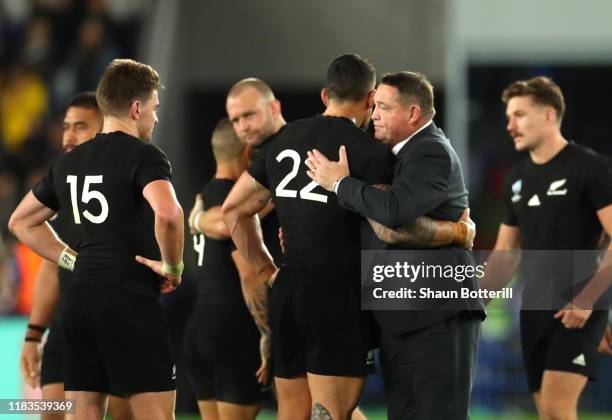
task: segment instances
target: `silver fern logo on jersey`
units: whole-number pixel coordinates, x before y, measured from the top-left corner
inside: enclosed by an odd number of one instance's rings
[[[547,195],[551,196],[555,196],[566,195],[567,193],[567,188],[560,189],[565,186],[566,188],[566,178],[564,178],[559,180],[554,181],[551,183],[547,192]]]
[[[513,183],[511,189],[512,187],[513,197],[512,195],[511,200],[514,204],[515,203],[521,200],[521,197],[520,193],[522,188],[522,180],[518,180]]]

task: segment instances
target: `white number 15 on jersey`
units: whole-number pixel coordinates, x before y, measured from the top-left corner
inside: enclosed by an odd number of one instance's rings
[[[101,184],[103,181],[103,175],[96,175],[94,176],[85,176],[85,179],[82,194],[81,201],[86,204],[92,200],[96,200],[100,203],[101,211],[99,215],[94,215],[87,210],[82,213],[87,220],[95,224],[101,224],[107,219],[109,210],[108,202],[105,197],[100,191],[90,190],[90,184]],[[67,182],[70,186],[70,194],[74,220],[75,224],[81,224],[81,220],[78,206],[77,181],[77,175],[67,175]]]

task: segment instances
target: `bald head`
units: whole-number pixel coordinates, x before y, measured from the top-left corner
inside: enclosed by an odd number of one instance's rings
[[[228,92],[226,103],[226,108],[229,119],[240,139],[252,146],[257,146],[278,131],[285,123],[281,113],[281,106],[279,101],[275,99],[274,94],[268,84],[259,79],[253,78],[247,78],[236,83]]]
[[[242,159],[246,145],[239,139],[235,132],[231,123],[227,118],[223,118],[216,125],[212,135],[212,142],[211,140],[213,154],[217,163],[226,163]]]
[[[228,92],[227,97],[237,96],[241,94],[244,90],[249,89],[254,89],[264,100],[271,101],[276,100],[273,92],[269,85],[262,80],[257,78],[246,78],[239,81],[232,86]]]

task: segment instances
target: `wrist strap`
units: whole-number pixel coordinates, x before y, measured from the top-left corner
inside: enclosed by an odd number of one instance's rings
[[[44,334],[47,328],[47,327],[42,326],[34,324],[29,323],[27,326],[28,329],[34,330]]]
[[[177,264],[175,265],[171,265],[165,262],[162,262],[162,272],[172,275],[177,276],[181,276],[183,272],[184,268],[184,264],[182,260]]]
[[[41,342],[41,338],[39,337],[32,337],[26,336],[24,340],[26,342],[35,342],[39,343]]]
[[[70,247],[65,247],[60,254],[57,264],[59,267],[67,270],[72,272],[74,269],[75,264],[76,260],[76,255],[74,255],[68,252],[69,248]]]

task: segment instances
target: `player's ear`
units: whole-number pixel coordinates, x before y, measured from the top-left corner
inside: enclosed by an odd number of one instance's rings
[[[135,120],[141,119],[140,118],[140,105],[141,105],[139,100],[134,100],[131,102],[130,109],[130,117]]]
[[[269,103],[272,111],[273,116],[276,117],[281,114],[281,104],[279,100],[275,99]]]
[[[320,93],[321,99],[323,103],[326,107],[328,106],[329,98],[328,93],[326,88],[322,88]]]
[[[376,91],[377,90],[373,89],[368,93],[366,104],[366,107],[369,109],[373,108],[375,104],[374,100],[374,96]]]
[[[545,116],[547,121],[557,122],[557,114],[553,107],[547,107]]]

